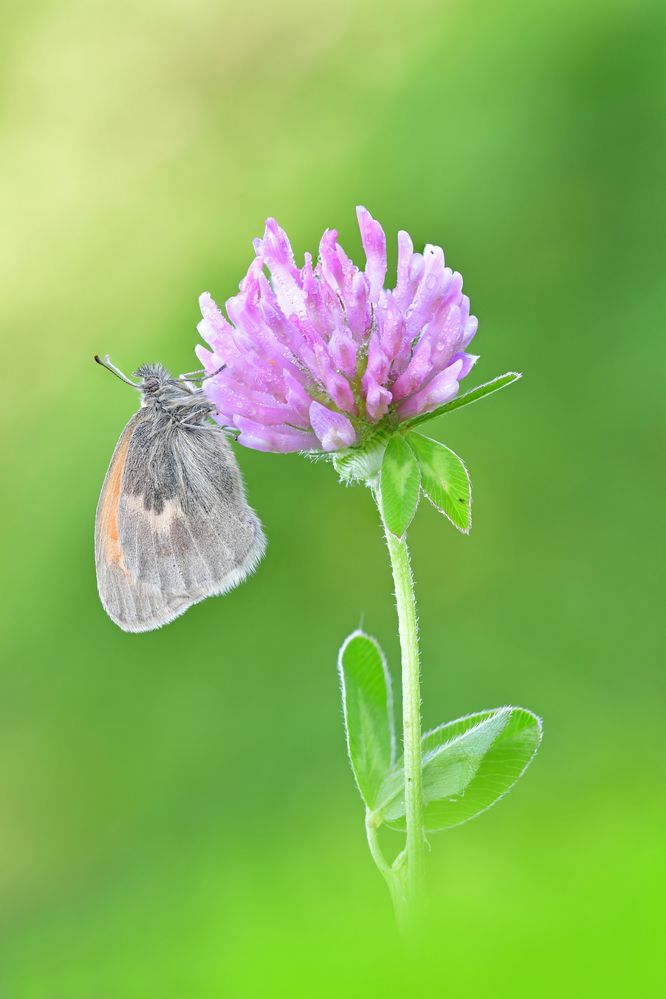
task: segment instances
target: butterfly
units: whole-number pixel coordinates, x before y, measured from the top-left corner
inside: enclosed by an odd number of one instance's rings
[[[104,610],[119,627],[128,632],[143,632],[158,628],[185,612],[190,606],[210,596],[222,594],[239,584],[254,570],[265,552],[266,542],[260,521],[248,504],[236,460],[224,430],[208,422],[216,409],[196,383],[204,380],[198,372],[173,378],[161,364],[143,364],[134,374],[140,381],[133,382],[110,362],[108,354],[103,361],[96,355],[95,360],[141,393],[141,408],[129,421],[117,443],[102,488],[96,513],[95,554],[98,590]]]

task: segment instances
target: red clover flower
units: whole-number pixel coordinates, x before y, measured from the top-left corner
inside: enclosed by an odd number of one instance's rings
[[[267,220],[263,239],[254,240],[255,256],[237,294],[226,302],[227,320],[208,293],[200,297],[202,320],[197,329],[213,350],[198,347],[198,355],[209,373],[225,367],[206,382],[207,395],[217,407],[218,421],[239,431],[238,443],[263,451],[337,451],[362,442],[382,424],[390,428],[452,400],[478,358],[466,351],[477,330],[477,319],[471,315],[469,299],[462,291],[462,276],[445,265],[442,247],[427,245],[423,253],[415,253],[408,233],[398,233],[397,281],[393,289],[384,288],[387,269],[386,238],[383,229],[364,207],[356,208],[366,262],[364,271],[355,266],[338,242],[336,230],[327,230],[321,239],[316,267],[307,252],[303,268],[297,267],[288,237],[273,218]]]

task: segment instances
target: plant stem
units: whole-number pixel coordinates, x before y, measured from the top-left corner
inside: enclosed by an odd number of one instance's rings
[[[377,833],[377,828],[373,821],[372,813],[368,810],[366,814],[366,834],[371,855],[378,869],[382,875],[389,889],[394,908],[397,923],[401,931],[405,931],[405,900],[402,893],[402,886],[396,872],[384,856],[379,843]]]
[[[390,556],[398,615],[402,668],[403,747],[404,755],[406,835],[404,887],[405,923],[412,928],[418,922],[424,899],[426,844],[423,825],[423,796],[422,783],[420,674],[418,636],[415,596],[408,549],[405,538],[398,538],[390,532],[382,517],[385,534]],[[381,505],[378,501],[378,506],[381,516]]]

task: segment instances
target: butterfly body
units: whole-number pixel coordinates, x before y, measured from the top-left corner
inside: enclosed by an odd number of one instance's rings
[[[95,551],[98,587],[102,603],[109,616],[124,630],[134,632],[153,630],[183,613],[189,606],[207,597],[223,593],[240,583],[257,565],[266,547],[260,522],[247,503],[240,473],[225,433],[207,423],[215,408],[200,389],[181,379],[173,379],[161,365],[145,365],[137,370],[142,398],[140,410],[130,419],[118,442],[103,485],[96,516]]]

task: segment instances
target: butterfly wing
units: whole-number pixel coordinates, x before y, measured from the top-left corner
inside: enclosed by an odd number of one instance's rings
[[[265,538],[256,514],[248,506],[234,455],[223,433],[174,425],[157,427],[154,417],[143,409],[130,421],[119,441],[104,483],[97,514],[96,553],[98,584],[101,600],[110,617],[124,630],[137,632],[155,629],[183,613],[189,606],[211,595],[224,593],[239,583],[255,568],[265,549]]]

